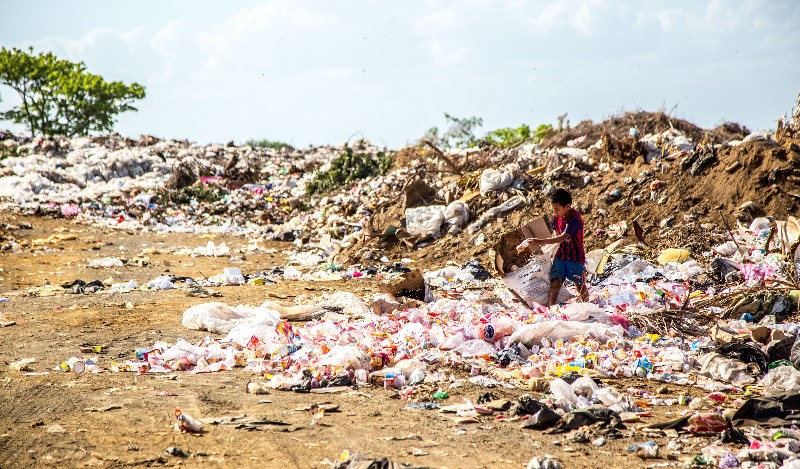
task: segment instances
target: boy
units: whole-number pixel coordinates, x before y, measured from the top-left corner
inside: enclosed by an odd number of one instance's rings
[[[565,279],[569,279],[577,285],[582,301],[588,301],[588,293],[584,281],[585,250],[584,245],[584,225],[581,215],[571,206],[572,202],[571,194],[567,190],[560,188],[551,193],[550,198],[554,216],[552,225],[557,235],[550,238],[528,238],[519,245],[522,250],[532,245],[552,244],[561,243],[555,256],[550,274],[551,282],[546,307],[551,306],[557,302],[558,293]]]

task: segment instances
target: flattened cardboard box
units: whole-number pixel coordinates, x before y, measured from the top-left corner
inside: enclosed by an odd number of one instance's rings
[[[546,304],[550,286],[550,271],[552,264],[551,250],[545,253],[538,245],[523,254],[516,252],[516,246],[527,238],[551,238],[552,234],[545,218],[540,217],[525,225],[505,233],[501,236],[495,247],[495,266],[509,290],[530,308],[535,303]],[[571,295],[562,287],[558,297],[558,301],[566,301]]]
[[[516,229],[503,233],[494,248],[496,253],[495,260],[495,266],[499,274],[504,277],[511,268],[511,266],[523,267],[526,263],[529,257],[528,253],[522,255],[516,251],[516,248],[524,239],[532,237],[539,238],[548,238],[552,236],[548,223],[544,217],[540,217]],[[531,251],[534,255],[541,252],[540,247],[536,246]]]

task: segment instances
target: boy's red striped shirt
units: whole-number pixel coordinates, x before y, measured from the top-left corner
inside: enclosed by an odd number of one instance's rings
[[[557,252],[555,258],[567,261],[575,261],[582,264],[586,261],[584,245],[584,224],[581,216],[576,209],[572,209],[567,219],[553,216],[553,228],[557,234],[567,233],[571,236],[566,240],[561,242]]]

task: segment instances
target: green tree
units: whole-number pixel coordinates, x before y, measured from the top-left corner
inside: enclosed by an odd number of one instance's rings
[[[87,135],[91,132],[102,132],[111,131],[116,121],[115,117],[122,112],[138,110],[132,105],[135,100],[145,98],[144,88],[137,83],[127,84],[119,81],[107,82],[102,77],[87,72],[84,62],[77,63],[59,59],[52,52],[35,54],[31,47],[27,52],[16,48],[10,50],[3,47],[0,51],[0,83],[7,85],[18,93],[21,99],[20,105],[0,114],[0,118],[24,125],[28,128],[32,136],[37,134],[74,136]]]

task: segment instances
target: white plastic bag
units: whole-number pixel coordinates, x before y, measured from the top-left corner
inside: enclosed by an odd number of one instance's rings
[[[495,191],[504,189],[510,186],[514,181],[514,176],[512,172],[508,170],[503,170],[487,169],[482,172],[480,183],[480,191],[482,196],[491,191]]]
[[[529,324],[522,327],[512,334],[510,339],[510,343],[520,343],[528,347],[538,342],[543,338],[567,340],[579,336],[590,336],[602,340],[606,340],[610,338],[621,338],[624,332],[620,326],[611,326],[599,323],[588,323],[573,321],[568,321],[557,320],[553,321],[543,321],[533,324]]]
[[[371,357],[363,351],[351,345],[344,346],[342,345],[336,345],[327,353],[322,357],[319,363],[322,365],[333,366],[340,366],[345,369],[350,370],[356,370],[360,369],[369,370],[371,367]]]
[[[573,405],[577,402],[577,397],[568,383],[559,377],[550,382],[550,393],[554,396],[557,403],[562,404]]]
[[[470,357],[491,355],[493,353],[497,352],[496,348],[492,344],[480,339],[472,339],[464,342],[454,349],[453,351],[464,357]]]
[[[205,330],[217,334],[228,334],[241,322],[254,317],[253,323],[270,324],[275,327],[280,321],[280,313],[266,308],[241,305],[235,308],[219,302],[213,302],[199,304],[191,307],[184,312],[181,324],[188,329]]]
[[[710,374],[712,378],[730,383],[739,386],[752,383],[756,380],[751,376],[747,374],[747,364],[739,360],[731,359],[727,358],[720,354],[715,352],[710,352],[700,357],[699,361],[702,366],[702,370]]]
[[[469,226],[467,230],[471,233],[474,233],[481,229],[486,223],[501,213],[508,211],[524,203],[525,199],[521,196],[513,196],[503,203],[488,210],[482,214],[480,218]]]
[[[450,226],[450,231],[460,229],[469,219],[469,210],[467,204],[459,200],[450,203],[444,210],[444,220],[447,225]]]
[[[800,372],[792,366],[779,366],[771,370],[760,380],[759,385],[765,387],[766,391],[768,395],[786,392],[796,392],[800,391]]]
[[[122,267],[123,265],[122,261],[118,258],[114,257],[104,257],[106,258],[96,259],[90,261],[90,267],[98,269],[103,268]]]
[[[570,384],[573,392],[577,396],[582,396],[589,400],[593,399],[595,393],[600,389],[593,379],[587,376],[582,376]]]
[[[324,297],[317,305],[319,307],[331,307],[339,309],[344,314],[356,317],[363,317],[372,312],[371,309],[360,297],[352,293],[344,291],[338,291]]]
[[[592,303],[571,303],[562,309],[562,313],[571,321],[586,321],[590,320],[594,321],[610,323],[609,314],[604,310],[598,306]]]
[[[267,343],[267,351],[274,352],[280,347],[280,337],[276,332],[276,325],[280,322],[277,318],[277,313],[265,311],[263,315],[255,316],[239,320],[230,324],[234,324],[231,330],[226,334],[226,340],[229,340],[242,346],[246,346],[254,336],[260,343]]]
[[[525,266],[507,273],[503,280],[506,285],[520,297],[523,301],[532,306],[533,303],[543,304],[547,303],[550,287],[550,275],[554,256],[559,244],[545,246],[543,253],[531,256],[530,260]],[[557,297],[557,301],[563,303],[572,297],[568,290],[562,286]]]
[[[406,219],[406,229],[412,235],[421,235],[423,234],[435,236],[439,234],[442,225],[445,219],[445,207],[441,205],[433,205],[431,206],[426,206],[406,209],[405,213]]]

